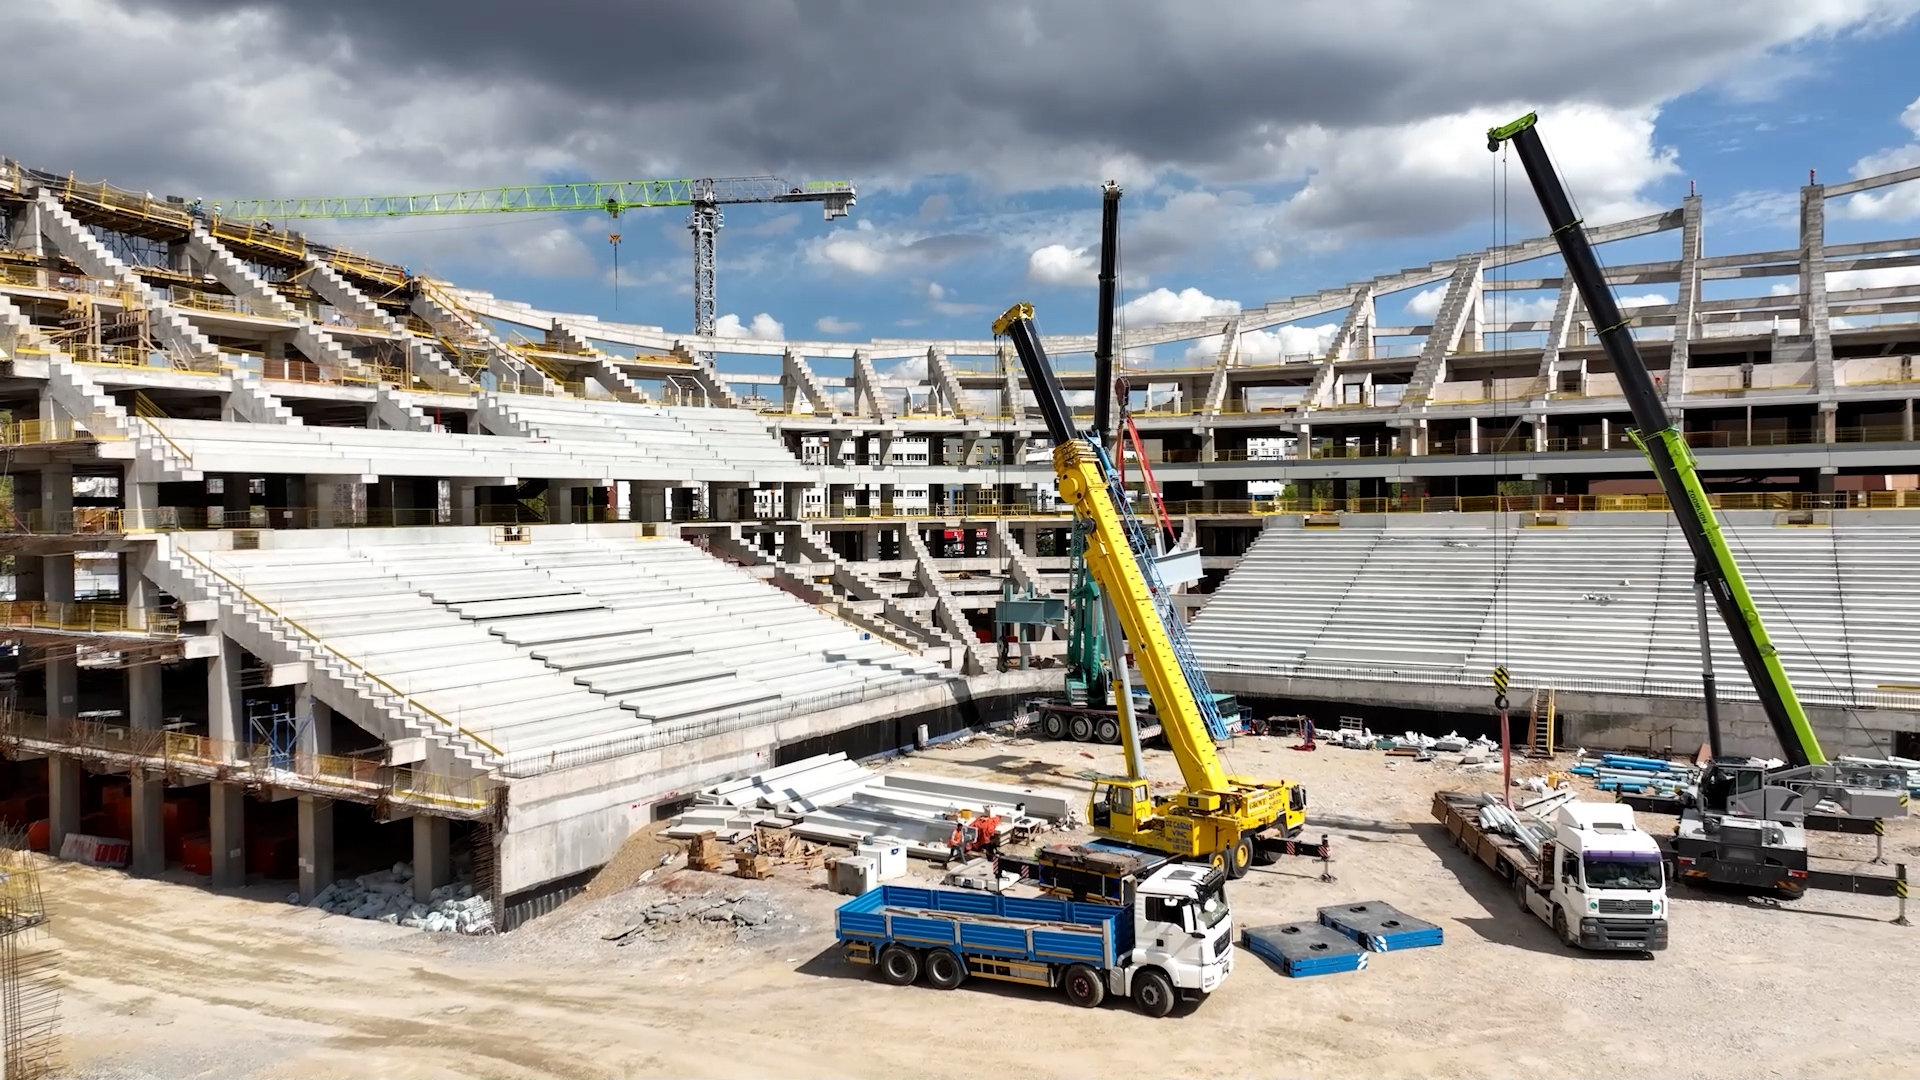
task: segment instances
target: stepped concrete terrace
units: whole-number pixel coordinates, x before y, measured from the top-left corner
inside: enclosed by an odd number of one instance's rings
[[[1515,515],[1348,516],[1336,527],[1304,527],[1305,518],[1277,519],[1255,541],[1191,626],[1193,646],[1217,687],[1258,698],[1351,701],[1484,714],[1491,700],[1490,675],[1496,665],[1509,667],[1515,702],[1537,687],[1554,687],[1568,729],[1562,743],[1644,746],[1647,734],[1678,727],[1677,747],[1705,734],[1698,715],[1701,673],[1691,555],[1670,514],[1562,514],[1555,525],[1528,527]],[[1911,632],[1911,569],[1920,565],[1920,522],[1902,514],[1848,513],[1814,526],[1782,523],[1792,515],[1732,510],[1722,523],[1783,663],[1830,752],[1869,752],[1920,719],[1920,637]],[[1712,602],[1707,623],[1733,750],[1767,755],[1773,737]]]

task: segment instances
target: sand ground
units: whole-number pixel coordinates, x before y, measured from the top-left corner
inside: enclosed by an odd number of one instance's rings
[[[1318,881],[1318,864],[1293,860],[1255,870],[1229,893],[1240,926],[1292,921],[1336,900],[1385,900],[1445,928],[1444,946],[1376,956],[1364,972],[1290,981],[1244,951],[1224,988],[1200,1005],[1151,1022],[1119,1002],[1081,1011],[1051,993],[977,982],[955,993],[887,986],[836,957],[823,872],[793,868],[762,884],[679,870],[627,885],[655,857],[623,859],[593,893],[509,936],[465,939],[352,920],[270,901],[283,888],[231,895],[66,864],[50,865],[44,884],[54,911],[49,943],[59,954],[64,1055],[70,1072],[95,1076],[453,1077],[458,1076],[1086,1076],[1090,1075],[1593,1076],[1913,1075],[1920,1072],[1912,980],[1920,967],[1920,928],[1890,925],[1894,901],[1819,893],[1789,906],[1682,891],[1672,906],[1672,947],[1653,960],[1575,953],[1556,942],[1547,926],[1517,913],[1501,881],[1453,847],[1427,814],[1433,790],[1498,787],[1498,777],[1359,751],[1290,752],[1282,740],[1242,739],[1228,755],[1233,772],[1294,777],[1310,788],[1309,831],[1331,834],[1336,882]],[[1084,787],[1084,773],[1118,769],[1118,749],[979,737],[914,756],[911,768]],[[753,928],[690,918],[608,942],[664,899],[749,897],[769,918]],[[1888,857],[1920,864],[1920,821],[1890,828]],[[1177,777],[1168,755],[1154,753],[1154,775]],[[1820,836],[1816,843],[1871,847],[1869,839]]]

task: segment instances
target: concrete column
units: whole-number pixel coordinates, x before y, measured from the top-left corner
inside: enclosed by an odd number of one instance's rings
[[[138,876],[158,876],[165,868],[164,829],[164,801],[165,783],[163,775],[135,767],[130,770],[132,812],[132,872]],[[137,664],[126,670],[128,693],[127,714],[130,726],[138,731],[157,731],[161,725],[161,670],[158,664]],[[130,604],[135,593],[129,591]]]
[[[1469,417],[1468,435],[1469,439],[1469,454],[1480,454],[1480,426],[1478,417]]]
[[[1312,459],[1312,434],[1311,425],[1303,424],[1298,427],[1296,432],[1297,438],[1294,456],[1296,460],[1308,461]]]
[[[335,880],[334,853],[334,826],[333,801],[322,796],[302,795],[298,798],[299,894],[303,902],[309,902]]]
[[[1902,441],[1915,441],[1915,400],[1910,398],[1905,400],[1902,416]]]
[[[222,474],[223,486],[221,528],[247,528],[250,524],[251,478],[245,475]]]
[[[547,523],[571,524],[574,520],[573,498],[577,485],[565,484],[550,480],[546,494]]]
[[[423,903],[427,902],[432,890],[448,883],[451,877],[450,860],[450,823],[448,819],[421,814],[413,816],[414,841],[413,880],[415,900]]]
[[[209,784],[210,803],[209,824],[212,865],[212,885],[217,888],[239,887],[245,884],[245,841],[244,818],[245,790],[237,784],[215,781]]]
[[[224,756],[231,756],[242,737],[244,726],[239,689],[239,678],[241,666],[241,648],[231,639],[221,633],[218,651],[207,660],[207,704],[209,737],[223,744],[216,752]]]
[[[41,509],[46,521],[46,528],[50,531],[66,531],[73,506],[73,468],[69,465],[46,466],[40,470],[40,483]]]
[[[450,490],[450,509],[453,525],[479,525],[477,506],[477,484],[457,478],[451,481]]]
[[[1830,402],[1821,402],[1818,407],[1819,437],[1821,442],[1830,444],[1835,442],[1837,437],[1837,404]]]
[[[49,797],[49,853],[58,857],[66,836],[81,832],[82,802],[84,787],[84,772],[78,759],[64,754],[53,754],[48,756]]]

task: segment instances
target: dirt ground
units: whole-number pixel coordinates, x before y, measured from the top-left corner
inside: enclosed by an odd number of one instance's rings
[[[791,870],[768,882],[747,882],[671,867],[630,888],[606,886],[513,934],[488,939],[436,935],[61,863],[46,878],[63,981],[62,1028],[69,1071],[86,1076],[452,1077],[457,1076],[1081,1076],[1143,1071],[1157,1075],[1474,1076],[1914,1076],[1920,1068],[1912,1015],[1920,928],[1890,925],[1894,901],[1819,893],[1787,906],[1683,891],[1672,906],[1672,947],[1653,960],[1573,953],[1542,923],[1520,915],[1496,877],[1453,847],[1427,814],[1433,790],[1497,788],[1499,777],[1360,751],[1291,752],[1282,740],[1245,739],[1227,755],[1232,772],[1297,778],[1310,788],[1309,830],[1331,834],[1336,882],[1320,882],[1317,863],[1295,860],[1255,870],[1229,893],[1240,926],[1293,921],[1337,900],[1384,900],[1445,928],[1444,946],[1375,956],[1366,971],[1291,981],[1243,950],[1226,985],[1205,1002],[1154,1022],[1117,1003],[1081,1011],[1052,993],[978,982],[955,993],[888,986],[837,959],[822,872]],[[913,757],[912,768],[1060,785],[1120,766],[1118,749],[980,737]],[[1920,821],[1892,824],[1887,855],[1920,866]],[[650,838],[617,864],[623,882],[654,865],[666,847]],[[1177,777],[1167,754],[1152,753],[1154,776]]]

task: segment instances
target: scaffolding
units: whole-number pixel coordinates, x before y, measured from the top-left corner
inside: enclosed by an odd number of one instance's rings
[[[0,1077],[4,1080],[35,1080],[57,1074],[59,996],[54,977],[54,953],[42,945],[42,931],[48,919],[34,858],[27,850],[25,833],[12,829],[0,831]]]

